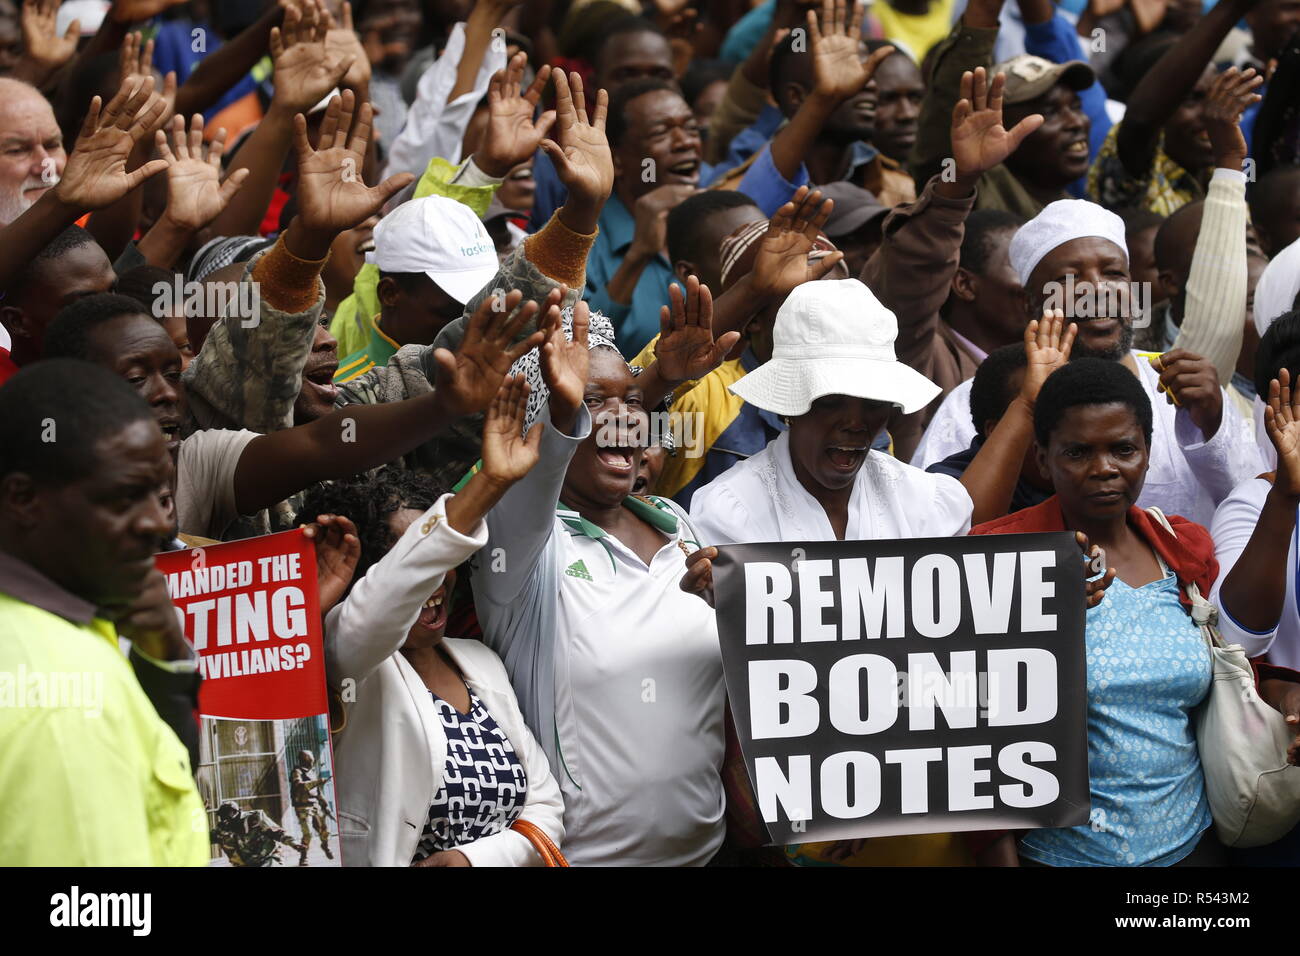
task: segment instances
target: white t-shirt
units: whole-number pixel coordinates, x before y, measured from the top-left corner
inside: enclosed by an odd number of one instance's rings
[[[259,436],[256,432],[245,430],[208,429],[198,431],[182,441],[179,449],[175,500],[178,516],[180,533],[220,539],[227,526],[239,516],[235,504],[234,474],[239,460],[248,443]]]
[[[790,460],[788,431],[773,439],[763,451],[736,465],[696,492],[692,500],[691,518],[705,545],[774,541],[834,541],[836,536],[823,506],[799,483]],[[870,451],[856,477],[850,502],[846,540],[858,540],[961,536],[969,531],[973,509],[972,499],[960,482],[949,476],[924,472],[879,451]]]
[[[1215,508],[1240,482],[1267,470],[1255,439],[1253,423],[1243,420],[1225,394],[1220,428],[1208,442],[1184,410],[1172,405],[1157,389],[1160,377],[1145,359],[1134,352],[1139,377],[1153,406],[1153,431],[1148,472],[1137,506],[1144,508],[1155,505],[1167,514],[1176,514],[1208,527],[1213,519]],[[969,447],[975,435],[970,409],[971,379],[960,384],[945,397],[910,461],[921,469]]]

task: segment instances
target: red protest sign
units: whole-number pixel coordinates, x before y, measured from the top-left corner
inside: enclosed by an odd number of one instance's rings
[[[200,675],[204,678],[200,691],[200,712],[203,716],[261,720],[278,720],[328,712],[314,544],[298,529],[282,533],[158,555],[155,561],[165,577],[185,633],[198,653]]]

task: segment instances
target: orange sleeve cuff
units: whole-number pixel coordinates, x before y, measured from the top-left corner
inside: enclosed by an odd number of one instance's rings
[[[599,231],[586,236],[572,231],[559,220],[558,213],[553,215],[547,224],[535,234],[524,239],[524,252],[526,257],[544,275],[573,289],[581,289],[585,283],[585,267],[588,255]]]
[[[289,314],[304,312],[314,306],[319,296],[318,277],[328,257],[317,261],[299,259],[287,250],[282,235],[266,254],[254,265],[251,278],[260,285],[260,297],[275,309]]]

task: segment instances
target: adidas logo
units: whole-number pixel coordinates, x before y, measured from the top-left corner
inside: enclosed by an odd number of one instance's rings
[[[565,574],[571,576],[585,580],[590,581],[594,580],[592,576],[588,571],[583,560],[579,559],[572,564],[565,570]]]

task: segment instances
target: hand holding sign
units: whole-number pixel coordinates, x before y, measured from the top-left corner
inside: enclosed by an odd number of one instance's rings
[[[322,618],[342,599],[350,584],[360,558],[360,544],[355,524],[346,516],[327,514],[318,516],[317,522],[303,528],[304,535],[314,540],[316,545],[317,572],[320,613]]]
[[[1076,532],[1076,539],[1085,558],[1083,573],[1085,580],[1085,600],[1087,609],[1095,608],[1104,597],[1106,590],[1113,581],[1117,573],[1115,568],[1106,566],[1105,552],[1098,546],[1089,546],[1089,538],[1082,532]],[[1095,574],[1099,574],[1104,570],[1105,574],[1095,580],[1090,580]]]
[[[701,548],[689,554],[686,558],[687,571],[681,580],[680,586],[683,591],[695,594],[707,602],[711,608],[715,606],[713,589],[712,560],[718,556],[718,548],[709,546]]]

